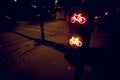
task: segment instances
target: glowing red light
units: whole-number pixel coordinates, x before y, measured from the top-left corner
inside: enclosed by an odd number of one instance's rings
[[[81,24],[85,24],[87,21],[86,17],[82,16],[82,15],[83,14],[79,13],[80,14],[74,13],[73,17],[72,15],[70,22],[71,20],[71,23],[73,23],[77,22]]]

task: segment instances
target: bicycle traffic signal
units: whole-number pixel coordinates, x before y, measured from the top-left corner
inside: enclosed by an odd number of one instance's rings
[[[68,45],[74,48],[78,48],[76,49],[83,47],[89,47],[90,38],[91,32],[92,27],[91,29],[90,17],[89,14],[86,13],[85,10],[84,10],[81,8],[74,8],[69,12],[68,13],[66,17],[66,20],[69,25],[69,32],[66,38],[66,41]]]

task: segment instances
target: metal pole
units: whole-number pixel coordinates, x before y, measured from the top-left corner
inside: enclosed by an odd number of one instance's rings
[[[41,34],[41,40],[44,41],[45,40],[44,33],[44,20],[42,15],[41,18],[40,22]]]

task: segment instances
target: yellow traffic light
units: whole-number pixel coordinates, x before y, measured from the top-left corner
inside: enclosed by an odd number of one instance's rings
[[[82,38],[78,35],[74,34],[70,34],[66,37],[66,41],[68,44],[69,45],[74,48],[79,48],[83,46],[83,42]]]

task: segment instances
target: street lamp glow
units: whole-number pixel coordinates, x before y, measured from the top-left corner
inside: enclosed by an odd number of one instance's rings
[[[58,2],[58,0],[55,0],[55,4],[59,3]]]
[[[17,2],[17,0],[14,0],[14,2]]]
[[[55,6],[57,6],[58,0],[55,0]]]

